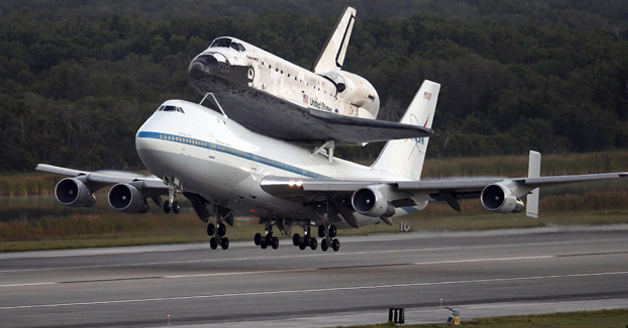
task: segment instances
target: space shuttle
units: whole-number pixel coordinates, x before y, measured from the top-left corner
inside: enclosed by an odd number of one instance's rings
[[[188,68],[189,79],[194,88],[205,97],[201,103],[210,102],[210,106],[254,132],[282,140],[300,142],[321,142],[333,148],[334,144],[362,145],[366,143],[399,139],[430,137],[433,130],[423,126],[376,120],[380,105],[379,95],[371,83],[358,75],[342,70],[357,11],[347,6],[310,70],[305,69],[260,48],[234,37],[225,36],[216,38],[209,47],[193,59]]]

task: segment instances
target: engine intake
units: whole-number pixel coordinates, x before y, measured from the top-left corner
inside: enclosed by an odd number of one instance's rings
[[[55,197],[61,204],[72,207],[90,207],[94,205],[95,201],[95,197],[89,189],[86,184],[75,178],[65,178],[58,182],[55,187]]]
[[[523,211],[525,207],[523,201],[516,197],[508,187],[501,183],[486,186],[482,192],[481,197],[481,202],[486,209],[499,213],[518,213]]]
[[[379,190],[371,187],[356,190],[352,196],[352,206],[358,213],[373,217],[389,217],[395,214],[395,209]]]
[[[148,203],[138,189],[128,184],[117,184],[110,189],[108,196],[109,204],[116,210],[127,213],[146,213],[148,210]]]

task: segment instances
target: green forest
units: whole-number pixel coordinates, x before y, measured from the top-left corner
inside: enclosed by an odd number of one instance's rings
[[[252,3],[244,0],[220,1],[78,1],[4,0],[0,5],[0,172],[29,172],[40,162],[83,169],[143,169],[134,147],[135,131],[164,100],[176,98],[197,101],[201,99],[188,82],[187,69],[189,62],[218,36],[227,35],[238,37],[309,69],[345,5],[355,6],[359,11],[344,68],[366,78],[376,87],[382,101],[379,119],[397,120],[425,78],[442,84],[433,128],[438,135],[431,140],[427,156],[440,157],[526,154],[529,149],[555,154],[628,149],[628,7],[624,1],[520,0],[430,0],[346,1],[272,0]],[[363,161],[375,158],[383,144],[337,149],[340,156]]]

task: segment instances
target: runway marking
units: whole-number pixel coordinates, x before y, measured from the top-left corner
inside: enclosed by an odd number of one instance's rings
[[[600,277],[609,276],[628,275],[628,271],[622,272],[615,272],[561,275],[537,276],[530,277],[504,278],[452,281],[418,283],[396,284],[365,286],[343,287],[313,289],[297,290],[285,290],[221,294],[171,297],[153,298],[99,301],[63,303],[9,306],[0,307],[0,310],[65,307],[114,304],[156,302],[201,299],[209,299],[233,297],[241,297],[294,294],[305,293],[312,293],[367,290],[395,288],[424,287],[448,285],[478,284],[483,283],[506,282],[538,280],[573,278]]]
[[[548,256],[509,257],[503,258],[485,258],[473,259],[451,260],[434,261],[410,263],[396,263],[384,264],[366,265],[327,267],[276,270],[254,271],[244,271],[240,272],[236,271],[209,273],[200,274],[182,275],[159,276],[141,277],[116,278],[108,279],[83,280],[51,282],[31,284],[22,284],[0,285],[0,288],[5,287],[24,287],[35,286],[45,284],[67,284],[90,283],[112,282],[136,280],[167,279],[199,278],[204,277],[214,277],[244,275],[257,275],[281,273],[293,273],[329,270],[340,270],[364,268],[377,268],[399,266],[421,266],[443,264],[452,264],[471,263],[484,262],[507,261],[513,261],[534,260],[555,258],[549,254]]]
[[[17,287],[24,287],[37,286],[48,285],[52,285],[59,284],[56,282],[43,282],[41,283],[30,283],[16,284],[12,284],[0,285],[0,288]]]
[[[459,246],[405,249],[378,251],[350,252],[307,254],[302,254],[275,256],[262,256],[231,258],[205,259],[201,260],[174,261],[158,262],[133,263],[125,264],[97,265],[65,267],[56,267],[29,269],[0,270],[0,273],[33,272],[71,270],[80,270],[110,268],[133,267],[160,265],[191,264],[200,263],[228,262],[247,261],[256,261],[277,260],[299,258],[312,258],[336,256],[351,256],[383,254],[442,251],[461,249],[475,249],[498,248],[528,246],[538,246],[557,245],[572,244],[576,243],[581,244],[585,244],[600,242],[608,242],[607,238],[598,240],[578,241],[545,242],[535,243],[522,243],[503,245],[504,244],[491,245],[469,246]]]
[[[308,272],[320,270],[317,268],[310,268],[308,269],[297,269],[279,270],[257,271],[235,272],[208,273],[208,274],[183,275],[165,276],[161,278],[172,279],[188,278],[205,277],[228,276],[237,275],[265,274],[278,273],[287,273],[304,272]]]

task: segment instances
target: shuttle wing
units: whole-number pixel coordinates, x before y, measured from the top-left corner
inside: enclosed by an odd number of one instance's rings
[[[341,115],[310,109],[310,115],[321,123],[320,126],[328,131],[328,140],[335,140],[343,142],[359,144],[360,143],[386,141],[396,139],[403,139],[429,137],[434,135],[432,129],[420,126],[389,121],[375,120]]]
[[[305,107],[259,90],[247,90],[254,95],[258,104],[262,103],[271,104],[273,106],[253,106],[243,98],[223,94],[233,105],[229,107],[221,106],[228,117],[254,132],[278,139],[297,142],[324,142],[332,140],[338,143],[353,144],[359,144],[392,140],[429,137],[434,135],[432,129],[417,125],[395,122],[370,119],[353,116],[342,115],[317,109]],[[216,109],[216,104],[204,104]],[[248,108],[251,110],[238,110],[242,108]]]

